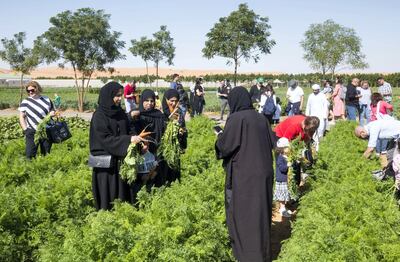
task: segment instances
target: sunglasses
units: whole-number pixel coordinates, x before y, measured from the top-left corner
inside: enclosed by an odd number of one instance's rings
[[[37,91],[34,89],[27,89],[26,92],[29,93],[33,93]]]

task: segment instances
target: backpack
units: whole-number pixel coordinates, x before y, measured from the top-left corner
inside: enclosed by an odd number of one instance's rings
[[[339,95],[340,99],[344,100],[346,99],[347,87],[343,85],[341,86],[343,87],[341,87]]]
[[[263,114],[268,115],[272,115],[274,114],[276,110],[276,106],[274,102],[273,96],[269,96],[271,97],[268,97],[263,107]]]

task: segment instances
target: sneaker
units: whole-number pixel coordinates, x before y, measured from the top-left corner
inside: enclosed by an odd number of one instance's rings
[[[381,181],[385,178],[385,173],[381,171],[377,173],[373,173],[372,175],[376,180]]]
[[[281,212],[281,216],[284,217],[290,218],[291,216],[291,214],[287,211],[289,210],[285,210]]]

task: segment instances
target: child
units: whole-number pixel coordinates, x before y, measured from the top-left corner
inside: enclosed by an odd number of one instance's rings
[[[54,104],[55,110],[59,110],[61,106],[61,98],[56,92],[54,95]]]
[[[282,112],[281,107],[281,103],[280,98],[276,96],[276,109],[274,114],[272,118],[273,122],[274,125],[279,124],[280,120],[281,110]]]
[[[288,176],[288,169],[290,165],[287,160],[289,151],[289,140],[286,138],[281,138],[277,141],[276,156],[276,181],[274,195],[274,200],[277,200],[280,205],[279,213],[284,217],[291,217],[292,213],[291,211],[286,209],[286,202],[290,201],[290,196],[288,188],[288,182],[287,184],[288,179],[287,174]]]
[[[159,95],[157,91],[153,92],[155,93],[155,97],[156,99],[155,104],[155,108],[159,110],[162,110],[161,100],[159,99]]]

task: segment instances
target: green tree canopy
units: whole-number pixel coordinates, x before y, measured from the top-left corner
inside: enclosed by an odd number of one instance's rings
[[[346,66],[357,69],[362,69],[368,67],[368,65],[365,61],[365,55],[361,53],[361,39],[356,34],[354,29],[344,27],[331,20],[328,20],[320,24],[311,24],[309,28],[305,33],[305,39],[300,42],[305,52],[304,59],[308,61],[313,69],[321,71],[323,75],[329,72],[331,73],[333,77],[339,66],[345,67]]]
[[[1,41],[3,48],[0,52],[0,59],[9,63],[11,69],[21,74],[20,81],[21,86],[20,93],[20,101],[22,101],[23,91],[23,79],[24,75],[28,74],[40,64],[41,60],[38,54],[34,48],[28,48],[24,46],[24,42],[26,38],[26,32],[20,32],[15,34],[13,39],[2,38]]]
[[[148,39],[147,37],[141,37],[141,39],[139,40],[131,40],[132,46],[129,50],[133,55],[134,56],[139,56],[145,61],[146,67],[146,73],[149,84],[150,82],[148,68],[148,61],[151,61],[153,56],[154,56],[153,52],[154,48],[153,46],[154,44],[152,39]]]
[[[78,106],[80,111],[83,111],[83,105],[85,98],[85,91],[88,87],[93,73],[97,70],[102,71],[106,71],[106,65],[120,59],[126,58],[118,51],[124,47],[125,43],[119,40],[120,32],[111,31],[109,23],[110,15],[104,13],[104,10],[96,10],[89,8],[82,8],[73,13],[69,10],[58,14],[54,17],[50,18],[51,27],[42,36],[38,38],[36,42],[47,62],[51,62],[60,61],[60,68],[70,63],[75,73],[75,78],[78,97]],[[78,85],[78,79],[82,81]],[[80,72],[80,77],[77,76]]]
[[[240,4],[238,10],[234,11],[227,17],[221,17],[207,35],[208,40],[205,42],[205,46],[202,51],[204,56],[209,59],[218,56],[224,57],[230,59],[226,64],[230,64],[234,63],[235,67],[235,85],[236,83],[236,79],[237,69],[242,58],[247,62],[252,58],[256,64],[260,58],[260,54],[268,54],[275,43],[274,39],[269,40],[270,34],[269,29],[271,28],[267,21],[269,21],[268,17],[262,17],[248,8],[247,4]]]
[[[132,47],[129,49],[134,56],[140,56],[144,60],[146,64],[147,75],[148,77],[148,66],[147,61],[151,61],[154,62],[156,69],[156,75],[158,80],[158,75],[159,63],[165,59],[168,65],[172,65],[175,54],[175,48],[173,44],[173,39],[170,34],[165,25],[161,25],[159,30],[153,34],[153,39],[147,39],[146,37],[142,37],[139,41],[135,40],[131,40]],[[149,76],[148,79],[149,82]]]

